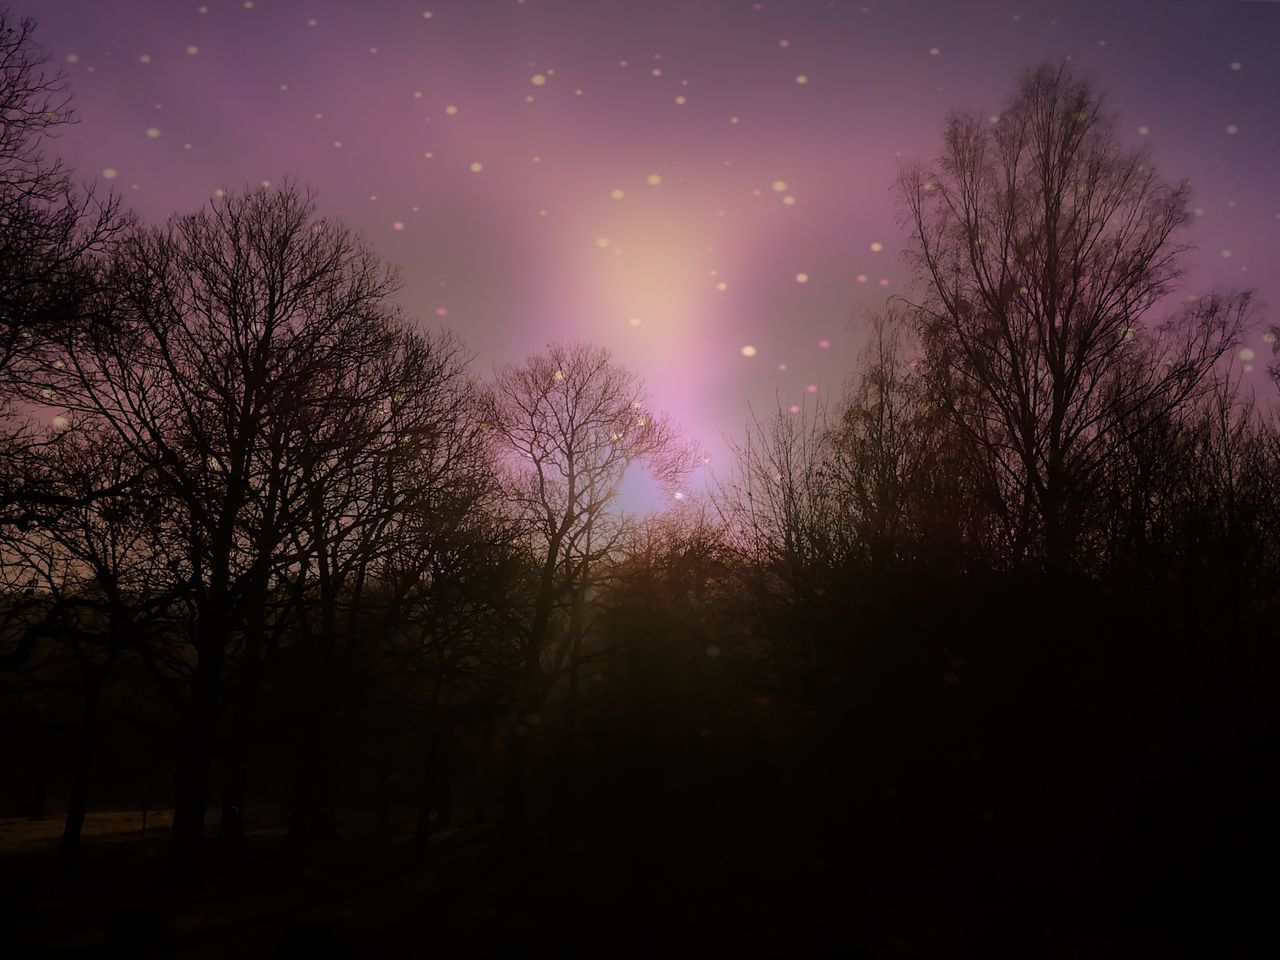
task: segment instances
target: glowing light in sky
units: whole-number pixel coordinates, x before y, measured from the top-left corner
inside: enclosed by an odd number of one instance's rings
[[[741,430],[743,411],[849,375],[865,337],[864,317],[913,281],[892,188],[901,163],[934,159],[951,109],[969,109],[996,124],[1021,71],[1039,61],[1067,58],[1109,95],[1121,140],[1150,147],[1161,175],[1196,185],[1188,289],[1258,286],[1264,304],[1280,295],[1264,264],[1280,238],[1274,159],[1280,152],[1272,70],[1276,33],[1248,26],[1247,4],[1077,0],[1058,23],[999,4],[957,4],[949,0],[847,4],[814,0],[753,4],[649,0],[635,6],[572,0],[442,4],[436,12],[407,4],[221,3],[200,7],[146,0],[7,0],[14,15],[36,17],[39,39],[67,74],[80,120],[51,147],[82,177],[121,191],[146,223],[196,209],[212,195],[289,176],[316,189],[320,211],[361,231],[403,274],[405,315],[453,328],[475,353],[481,375],[495,361],[520,360],[553,338],[599,342],[647,380],[657,402],[707,445]],[[1190,97],[1197,109],[1169,110],[1171,100]]]

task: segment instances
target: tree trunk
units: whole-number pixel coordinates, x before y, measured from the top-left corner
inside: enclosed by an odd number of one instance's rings
[[[439,749],[438,778],[437,825],[439,829],[444,830],[452,826],[453,820],[453,797],[451,760],[452,756],[453,734],[452,720],[442,719]]]
[[[304,695],[306,699],[305,725],[301,732],[295,791],[285,846],[286,871],[296,874],[303,872],[313,861],[320,848],[333,846],[337,837],[336,813],[334,801],[334,755],[337,731],[335,712],[338,708],[335,661],[336,641],[335,598],[330,594],[322,599],[322,624],[319,636],[312,639],[309,653],[308,683]]]
[[[580,661],[581,657],[583,588],[579,587],[574,593],[571,606],[569,627],[571,641],[568,688],[557,770],[557,776],[552,805],[551,838],[553,847],[560,848],[564,842],[564,835],[573,786],[573,757],[578,699]]]
[[[86,694],[78,747],[63,834],[59,846],[59,861],[68,866],[75,864],[79,858],[81,837],[87,806],[88,793],[92,767],[98,744],[98,707],[102,681],[94,681]]]
[[[541,576],[526,652],[524,676],[509,726],[505,754],[505,841],[511,849],[522,849],[527,841],[527,776],[529,727],[527,721],[529,715],[537,710],[541,699],[542,665],[542,651],[550,623],[550,617],[554,596],[554,577],[561,539],[556,537],[550,545]]]
[[[251,734],[254,722],[260,678],[260,652],[263,624],[255,622],[247,635],[237,708],[228,744],[226,760],[226,781],[217,837],[218,851],[227,863],[238,863],[243,849],[244,823],[251,744]]]
[[[437,671],[433,684],[427,720],[427,735],[423,758],[422,780],[420,789],[417,824],[414,846],[414,856],[420,863],[429,860],[429,837],[431,830],[430,818],[436,799],[435,791],[439,768],[440,738],[439,705],[442,682],[442,671]]]
[[[512,851],[523,850],[527,842],[527,808],[526,788],[527,742],[528,729],[521,722],[518,708],[513,714],[508,730],[504,753],[504,822],[503,837],[505,846]]]
[[[209,796],[213,738],[218,706],[218,695],[224,655],[225,631],[225,601],[221,603],[209,602],[201,613],[206,616],[199,630],[199,657],[179,745],[179,759],[175,779],[175,803],[170,846],[169,865],[172,875],[181,882],[189,882],[195,879],[203,837]]]
[[[377,800],[376,842],[379,849],[384,851],[389,848],[391,837],[391,810],[392,800],[391,791],[393,774],[390,768],[390,756],[384,751],[383,761],[380,766],[380,780],[378,789]]]

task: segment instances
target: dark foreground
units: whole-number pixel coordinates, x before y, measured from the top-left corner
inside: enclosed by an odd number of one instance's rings
[[[1275,828],[1264,771],[1251,772],[1224,744],[1185,758],[1184,778],[1145,782],[1140,760],[1126,769],[1115,755],[1109,778],[1071,784],[1056,776],[1050,747],[1019,785],[1021,796],[985,797],[970,768],[991,758],[955,756],[950,783],[920,781],[909,765],[868,758],[862,767],[873,781],[897,765],[896,786],[866,792],[833,781],[829,790],[777,777],[782,771],[747,771],[716,794],[695,782],[685,797],[644,791],[583,816],[564,852],[552,854],[542,837],[522,856],[506,851],[494,821],[476,823],[468,810],[458,811],[456,826],[434,833],[428,863],[416,860],[409,840],[413,810],[396,810],[390,844],[378,846],[372,819],[346,814],[339,844],[301,880],[279,873],[283,826],[270,811],[253,811],[242,862],[231,868],[210,853],[204,881],[194,890],[177,889],[165,881],[166,830],[141,831],[126,816],[87,835],[80,865],[59,869],[47,827],[7,822],[3,858],[4,956],[354,957],[543,955],[649,956],[653,955],[939,957],[989,956],[1014,949],[1028,956],[1075,958],[1158,956],[1271,957],[1274,952]],[[718,761],[704,775],[729,776]]]

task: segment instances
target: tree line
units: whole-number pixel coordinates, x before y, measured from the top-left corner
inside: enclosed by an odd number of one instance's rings
[[[7,722],[33,730],[6,763],[37,796],[51,768],[66,782],[62,860],[77,860],[83,823],[102,781],[118,796],[171,798],[170,869],[191,880],[215,854],[236,861],[256,806],[283,811],[285,868],[302,873],[338,844],[344,809],[374,810],[378,839],[391,841],[393,806],[416,806],[415,854],[430,857],[429,836],[465,809],[517,848],[571,846],[605,825],[644,851],[683,811],[704,831],[731,806],[736,827],[780,811],[806,811],[787,842],[850,842],[875,863],[877,842],[912,851],[962,821],[990,841],[990,824],[1047,818],[1142,833],[1140,822],[1097,812],[1084,773],[1107,768],[1110,789],[1203,797],[1172,753],[1236,772],[1272,729],[1280,546],[1280,428],[1244,384],[1240,346],[1263,322],[1249,292],[1185,296],[1188,191],[1120,142],[1102,96],[1063,67],[1028,72],[998,120],[956,113],[935,162],[904,167],[897,188],[917,283],[868,317],[869,343],[838,399],[753,413],[712,488],[642,518],[619,509],[620,481],[637,464],[672,492],[701,464],[701,453],[606,349],[557,343],[527,360],[479,376],[463,343],[400,314],[398,273],[296,183],[229,193],[157,227],[137,222],[115,199],[84,190],[47,150],[48,137],[71,119],[64,83],[32,46],[30,23],[0,22],[0,413],[0,659]]]

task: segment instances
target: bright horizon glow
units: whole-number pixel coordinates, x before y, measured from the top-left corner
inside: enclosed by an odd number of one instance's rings
[[[1280,68],[1273,54],[1280,21],[1266,3],[1081,2],[1059,9],[927,0],[830,5],[826,0],[723,4],[663,0],[621,6],[569,0],[484,4],[452,0],[434,3],[430,18],[404,4],[210,4],[206,15],[193,6],[125,0],[10,0],[13,14],[39,20],[37,37],[69,79],[80,121],[52,146],[80,175],[118,193],[149,223],[200,207],[220,190],[292,178],[317,190],[321,214],[352,224],[403,271],[405,315],[454,330],[476,355],[476,374],[537,352],[550,340],[598,342],[648,383],[656,407],[669,411],[721,465],[749,415],[816,384],[835,394],[855,367],[866,332],[861,318],[912,283],[892,187],[901,162],[936,156],[948,113],[957,107],[997,117],[1026,67],[1067,58],[1106,93],[1125,142],[1149,149],[1163,176],[1194,183],[1186,294],[1255,286],[1264,305],[1280,298],[1269,266],[1280,243],[1280,201],[1272,168],[1280,150]],[[1270,348],[1258,330],[1244,343],[1258,354],[1247,381],[1263,390]]]

